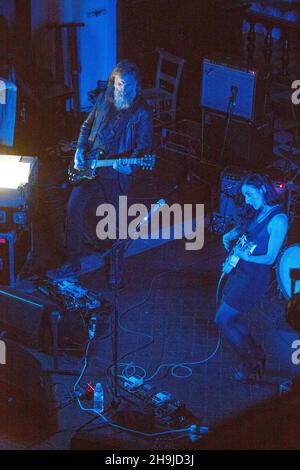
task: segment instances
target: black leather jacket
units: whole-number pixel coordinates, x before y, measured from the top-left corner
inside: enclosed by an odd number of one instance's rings
[[[133,105],[132,113],[129,113],[128,121],[124,127],[120,136],[118,154],[129,153],[133,158],[141,154],[150,152],[152,147],[153,129],[153,124],[152,111],[144,99],[139,95]],[[82,125],[77,145],[77,148],[84,150],[92,148],[99,125],[99,120],[97,117],[101,118],[100,114],[104,98],[102,95],[98,98],[94,107]]]

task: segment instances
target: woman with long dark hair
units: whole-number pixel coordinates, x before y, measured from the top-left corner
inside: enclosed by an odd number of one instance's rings
[[[239,248],[234,249],[234,253],[239,259],[237,267],[230,272],[224,286],[222,300],[217,312],[215,320],[222,333],[241,359],[241,363],[234,376],[238,381],[245,382],[260,379],[265,367],[266,357],[263,348],[255,342],[246,323],[243,318],[243,314],[251,311],[266,292],[270,284],[271,267],[275,261],[286,236],[288,225],[288,219],[284,211],[281,201],[272,184],[268,178],[259,174],[252,174],[244,178],[241,184],[241,192],[246,204],[253,209],[252,216],[242,224],[234,228],[223,236],[223,245],[228,252],[231,241],[239,238],[242,234],[246,234],[248,242],[253,242],[256,246],[251,255]]]

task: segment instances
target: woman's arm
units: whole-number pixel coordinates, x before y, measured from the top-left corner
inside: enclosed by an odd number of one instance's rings
[[[238,238],[240,234],[240,231],[238,227],[233,227],[235,228],[232,228],[229,232],[225,233],[225,235],[228,239],[229,240],[233,240]]]
[[[238,227],[235,227],[228,232],[224,234],[222,238],[224,247],[225,247],[226,251],[229,251],[230,247],[230,241],[237,239],[240,235],[240,231]]]
[[[248,255],[243,252],[244,251],[236,250],[237,257],[238,256],[245,261],[246,261],[258,264],[272,265],[275,261],[280,250],[286,235],[288,226],[288,217],[284,214],[278,214],[273,217],[268,226],[268,230],[270,235],[268,246],[267,253],[263,255]]]

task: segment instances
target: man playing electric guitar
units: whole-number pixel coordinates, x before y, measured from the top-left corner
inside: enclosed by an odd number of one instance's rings
[[[83,170],[86,166],[85,156],[87,151],[92,152],[97,149],[103,150],[107,158],[118,155],[128,155],[133,159],[151,151],[152,143],[152,112],[142,97],[139,73],[137,66],[125,60],[117,64],[110,77],[105,95],[99,97],[92,111],[82,125],[74,159],[74,170]],[[79,186],[74,187],[70,196],[67,209],[66,246],[67,252],[67,261],[55,273],[56,277],[68,277],[78,274],[80,270],[80,258],[83,246],[84,220],[88,206],[95,208],[103,202],[115,205],[118,222],[118,210],[119,196],[127,194],[131,184],[135,166],[128,163],[124,164],[120,161],[116,161],[113,167],[100,168],[95,179],[83,181]],[[122,250],[119,254],[119,258],[123,259]],[[96,224],[95,226],[95,239],[96,237]]]

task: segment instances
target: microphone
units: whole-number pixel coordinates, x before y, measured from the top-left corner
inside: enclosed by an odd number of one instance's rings
[[[166,204],[166,203],[165,199],[161,198],[152,206],[152,208],[148,213],[137,226],[134,233],[133,234],[133,238],[136,238],[139,234],[140,230],[146,223],[149,219],[151,219],[155,212],[157,212],[160,208]]]
[[[162,197],[161,199],[157,201],[155,205],[154,204],[150,212],[148,212],[147,216],[144,217],[143,220],[144,221],[146,222],[147,221],[153,216],[153,214],[163,206],[167,203],[166,202]]]
[[[97,320],[96,315],[92,315],[90,318],[88,329],[89,340],[91,340],[93,339],[95,335],[96,329]]]
[[[230,101],[232,102],[233,106],[233,108],[236,104],[236,100],[238,92],[238,87],[233,85],[231,87],[231,94]]]

